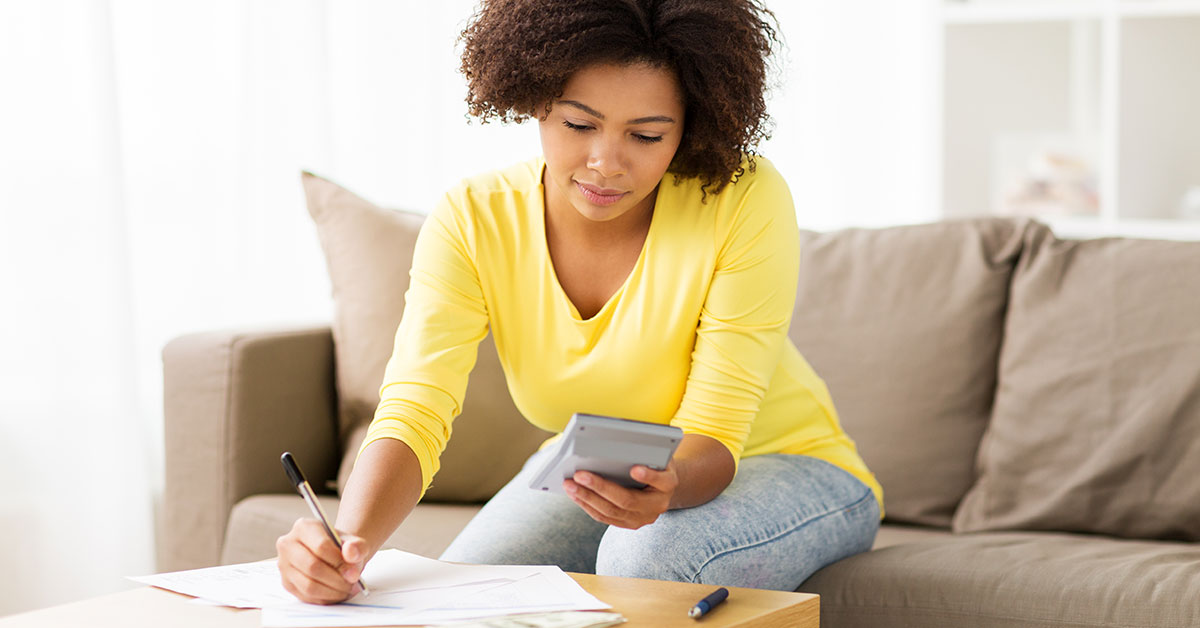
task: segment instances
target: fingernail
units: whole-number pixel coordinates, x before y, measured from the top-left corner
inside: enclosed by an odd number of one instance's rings
[[[587,474],[580,474],[576,481],[581,484],[585,486],[591,486],[592,482],[591,476]]]

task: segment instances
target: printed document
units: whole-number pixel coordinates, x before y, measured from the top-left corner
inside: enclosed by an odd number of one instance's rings
[[[522,614],[604,610],[612,607],[589,594],[557,566],[501,566],[452,564],[393,549],[378,552],[361,574],[371,590],[370,596],[359,595],[339,605],[305,605],[283,589],[275,560],[130,578],[138,582],[195,596],[211,603],[246,608],[261,608],[264,627],[296,628],[326,626],[371,626],[383,624],[436,625]]]

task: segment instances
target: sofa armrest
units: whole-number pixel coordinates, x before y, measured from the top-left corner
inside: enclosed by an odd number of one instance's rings
[[[283,451],[293,451],[316,490],[321,491],[328,480],[336,477],[340,451],[337,432],[333,345],[330,327],[303,329],[207,332],[177,337],[164,347],[165,482],[158,557],[159,570],[180,570],[218,564],[231,508],[240,500],[254,494],[293,492],[278,459]]]

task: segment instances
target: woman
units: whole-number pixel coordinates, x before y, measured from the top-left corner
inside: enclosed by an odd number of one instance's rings
[[[430,483],[464,394],[478,342],[491,330],[518,409],[538,427],[560,432],[575,411],[677,425],[686,435],[665,471],[636,466],[630,474],[647,488],[630,490],[583,471],[563,483],[566,496],[529,490],[528,479],[545,448],[489,502],[441,558],[474,563],[556,564],[571,571],[792,590],[823,565],[870,548],[881,518],[881,489],[842,430],[825,386],[786,337],[799,273],[798,229],[787,185],[770,163],[750,152],[764,135],[766,58],[775,39],[771,14],[755,0],[494,0],[484,4],[462,35],[470,112],[484,121],[538,119],[544,157],[465,181],[435,207],[418,238],[406,308],[381,391],[381,402],[343,495],[336,526],[347,539],[340,552],[314,520],[300,520],[277,544],[284,587],[305,601],[331,604],[353,595],[363,566],[412,509]]]

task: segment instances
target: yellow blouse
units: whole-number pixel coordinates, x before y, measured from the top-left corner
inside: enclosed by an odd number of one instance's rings
[[[381,438],[395,438],[411,446],[421,465],[424,488],[429,486],[461,406],[478,344],[491,330],[515,405],[533,425],[560,433],[575,411],[678,426],[685,432],[709,435],[729,449],[734,459],[768,453],[807,454],[827,461],[855,475],[873,490],[882,507],[882,490],[841,428],[827,388],[787,336],[798,281],[799,239],[793,203],[785,181],[768,160],[758,157],[757,166],[702,203],[699,181],[666,176],[658,189],[654,211],[642,252],[627,280],[594,317],[584,320],[559,285],[546,243],[542,158],[467,180],[447,193],[425,221],[417,240],[405,310],[381,389],[381,401],[362,448]]]

